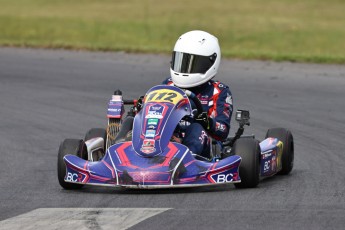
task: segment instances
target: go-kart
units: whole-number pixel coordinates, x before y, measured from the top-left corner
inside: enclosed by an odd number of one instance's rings
[[[294,153],[294,146],[293,137],[290,131],[283,128],[269,129],[266,135],[266,139],[260,142],[253,136],[243,136],[244,126],[249,124],[249,111],[238,110],[234,116],[239,123],[239,127],[234,137],[230,137],[224,142],[214,141],[210,150],[210,159],[201,159],[181,143],[170,141],[177,125],[183,120],[193,121],[193,117],[202,112],[202,106],[196,95],[190,91],[167,85],[159,85],[150,89],[146,94],[141,103],[136,100],[123,100],[121,91],[116,91],[109,102],[107,115],[108,119],[108,129],[96,128],[89,130],[84,139],[65,139],[60,146],[58,156],[58,177],[60,185],[66,189],[78,189],[86,185],[92,185],[146,189],[192,187],[216,185],[228,183],[232,183],[238,188],[249,188],[256,187],[261,179],[278,174],[289,174],[293,167]],[[125,104],[133,104],[127,115],[124,119],[124,108]],[[193,111],[191,103],[197,108],[196,115]]]

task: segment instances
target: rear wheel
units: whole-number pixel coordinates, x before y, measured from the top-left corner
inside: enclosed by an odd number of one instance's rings
[[[70,183],[64,181],[66,174],[66,167],[65,163],[63,159],[66,155],[74,155],[84,159],[88,158],[87,157],[87,152],[86,147],[83,141],[84,140],[74,139],[65,139],[60,145],[58,155],[58,162],[57,167],[59,184],[65,189],[71,190],[72,189],[79,189],[83,187],[85,185],[80,184],[76,184]]]
[[[289,174],[293,168],[294,156],[294,143],[292,133],[288,130],[284,128],[272,128],[267,131],[266,138],[271,137],[276,138],[282,142],[283,142],[282,164],[282,170],[277,174],[285,175]]]
[[[236,183],[234,184],[236,188],[252,188],[256,187],[259,183],[260,160],[260,156],[261,150],[260,151],[259,141],[252,138],[239,138],[235,143],[233,149],[235,155],[239,155],[242,159],[239,169],[239,175],[241,179],[241,183]]]

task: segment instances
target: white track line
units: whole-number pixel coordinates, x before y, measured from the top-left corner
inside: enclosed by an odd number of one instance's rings
[[[165,211],[169,210],[169,208],[40,208],[18,216],[1,221],[0,222],[0,229],[5,230],[9,229],[14,230],[52,230],[61,229],[66,230],[103,229],[101,230],[127,229],[141,222],[146,219],[159,214]]]

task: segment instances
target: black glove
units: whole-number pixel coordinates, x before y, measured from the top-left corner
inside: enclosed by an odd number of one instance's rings
[[[138,98],[135,108],[136,106],[136,112],[138,112],[142,109],[144,96],[140,96],[139,99]]]
[[[208,116],[206,112],[203,112],[197,116],[195,120],[198,123],[202,125],[205,130],[210,130],[210,127],[211,129],[213,123],[213,119]]]

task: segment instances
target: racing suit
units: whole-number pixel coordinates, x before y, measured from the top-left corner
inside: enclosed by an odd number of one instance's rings
[[[232,95],[229,87],[218,81],[211,80],[201,85],[187,89],[193,92],[197,96],[201,103],[204,111],[206,111],[211,120],[209,129],[205,130],[201,124],[195,122],[186,127],[185,131],[185,135],[183,138],[182,143],[189,148],[192,152],[205,158],[209,158],[210,150],[210,137],[211,137],[219,141],[224,141],[228,136],[230,128],[230,122],[233,110]],[[163,81],[163,84],[170,85],[174,85],[171,78],[169,78]]]

